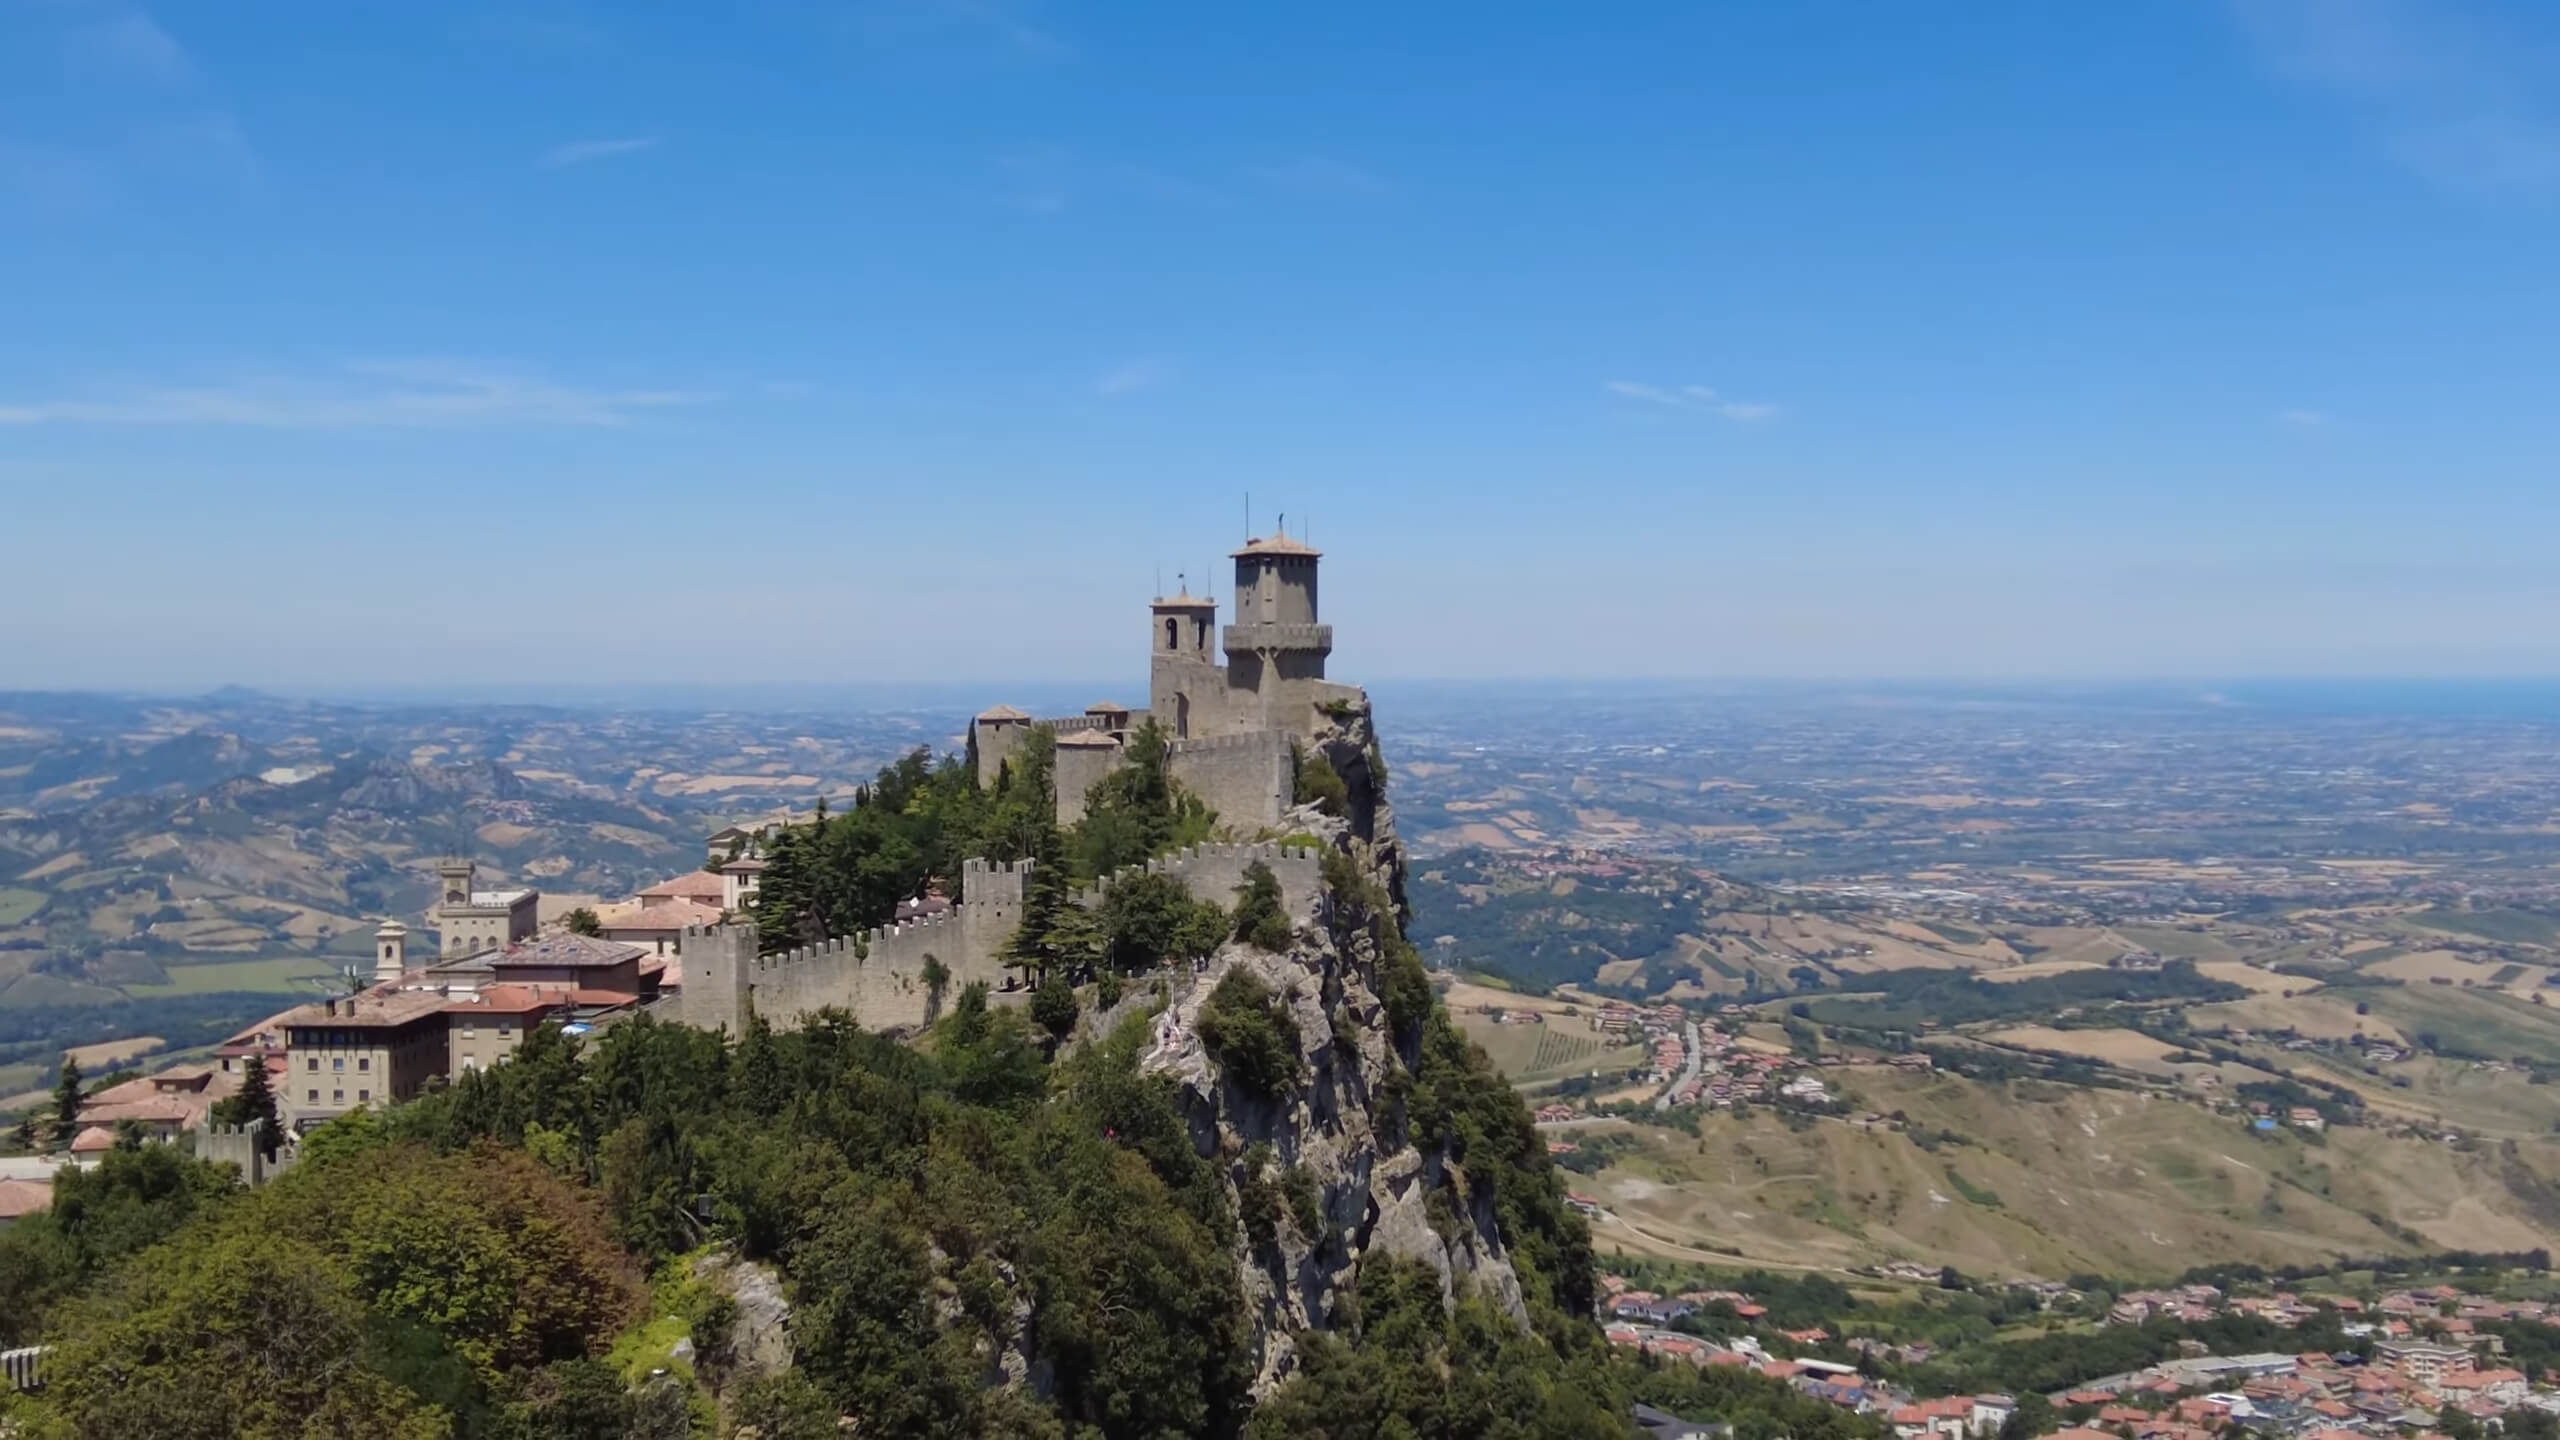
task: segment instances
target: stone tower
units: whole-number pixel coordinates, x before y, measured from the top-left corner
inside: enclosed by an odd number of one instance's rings
[[[1209,714],[1194,714],[1202,699],[1222,694],[1226,686],[1211,644],[1216,628],[1216,600],[1191,595],[1186,586],[1176,595],[1154,599],[1151,606],[1150,714],[1171,735],[1179,739],[1220,727]]]
[[[441,862],[438,869],[440,902],[441,906],[456,907],[468,905],[473,891],[476,870],[475,862],[467,858],[452,858]]]
[[[398,980],[406,971],[406,945],[407,927],[396,920],[387,920],[375,931],[376,955],[373,977],[377,984]]]
[[[1223,634],[1229,688],[1253,697],[1252,728],[1299,730],[1323,680],[1332,637],[1330,626],[1319,623],[1317,571],[1320,552],[1277,529],[1271,536],[1252,540],[1235,552],[1234,621]]]

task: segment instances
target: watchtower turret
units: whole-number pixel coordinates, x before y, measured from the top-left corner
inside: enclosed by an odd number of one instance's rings
[[[1313,695],[1313,682],[1322,682],[1331,646],[1331,627],[1319,623],[1317,569],[1320,552],[1278,529],[1270,536],[1252,540],[1234,553],[1236,621],[1225,628],[1223,639],[1230,688],[1254,696],[1256,728],[1302,730],[1308,721],[1302,712]]]

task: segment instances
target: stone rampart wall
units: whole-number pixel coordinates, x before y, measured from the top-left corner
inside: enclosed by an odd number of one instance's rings
[[[1316,850],[1267,844],[1219,844],[1195,846],[1120,873],[1074,896],[1078,904],[1096,906],[1117,879],[1142,872],[1169,875],[1181,881],[1192,896],[1233,909],[1247,867],[1258,860],[1271,868],[1282,887],[1285,905],[1293,919],[1302,924],[1314,921],[1322,890],[1321,865]]]
[[[1170,775],[1214,809],[1223,825],[1244,833],[1276,823],[1293,798],[1295,775],[1288,734],[1259,729],[1243,733],[1173,741],[1169,748]]]
[[[244,1182],[253,1186],[265,1183],[293,1163],[295,1152],[290,1145],[278,1149],[275,1160],[270,1161],[257,1149],[255,1127],[243,1125],[227,1125],[208,1122],[193,1133],[197,1159],[216,1164],[236,1165]]]
[[[740,1033],[750,1009],[778,1028],[792,1028],[823,1008],[844,1008],[869,1029],[913,1029],[930,1023],[964,985],[983,980],[999,1002],[1024,999],[1026,991],[1004,989],[1008,977],[1001,957],[1019,923],[1030,864],[971,861],[964,866],[962,901],[946,915],[769,956],[757,956],[753,926],[734,924],[688,930],[683,948],[685,974],[679,1002],[667,1014],[688,1024]],[[1175,876],[1194,897],[1232,908],[1245,868],[1257,859],[1271,866],[1281,884],[1287,909],[1301,924],[1313,920],[1321,900],[1321,868],[1315,851],[1264,845],[1202,845],[1150,862],[1142,869]],[[938,996],[923,980],[927,959],[939,960],[950,977]],[[1074,897],[1079,904],[1096,905],[1117,876]]]

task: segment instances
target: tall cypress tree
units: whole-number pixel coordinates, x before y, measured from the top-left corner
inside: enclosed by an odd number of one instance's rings
[[[266,1065],[260,1057],[250,1057],[240,1091],[215,1105],[212,1118],[223,1124],[253,1126],[258,1150],[264,1157],[272,1159],[282,1140],[280,1109]]]
[[[78,1114],[82,1106],[82,1074],[76,1059],[66,1054],[58,1083],[53,1092],[54,1119],[53,1124],[54,1139],[57,1145],[67,1146],[76,1134]]]

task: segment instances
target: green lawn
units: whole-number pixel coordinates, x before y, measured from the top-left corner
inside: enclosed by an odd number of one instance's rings
[[[23,923],[42,910],[47,902],[48,896],[42,892],[22,888],[6,887],[0,889],[0,927],[13,926]]]
[[[305,980],[336,975],[337,969],[325,959],[308,955],[167,965],[169,980],[167,984],[136,984],[122,987],[137,999],[182,995],[258,991],[293,992],[309,990]]]

